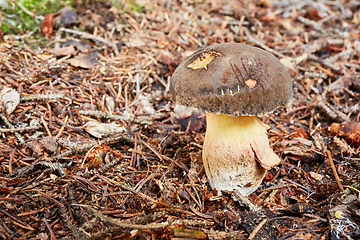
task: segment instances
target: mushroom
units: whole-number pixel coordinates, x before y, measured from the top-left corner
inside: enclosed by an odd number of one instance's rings
[[[271,113],[278,107],[287,103],[292,95],[292,80],[288,72],[278,59],[271,54],[261,49],[238,43],[227,43],[209,46],[195,52],[182,61],[173,73],[170,83],[170,93],[175,103],[200,110],[206,112],[207,126],[202,155],[204,167],[211,186],[217,190],[237,190],[245,196],[255,191],[260,185],[268,170],[280,163],[280,159],[270,148],[265,125],[257,117]]]

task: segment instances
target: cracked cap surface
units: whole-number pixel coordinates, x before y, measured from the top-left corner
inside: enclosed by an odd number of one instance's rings
[[[232,116],[253,115],[260,116],[265,115],[273,111],[278,107],[287,103],[290,99],[292,95],[292,80],[287,70],[276,57],[270,53],[258,48],[238,43],[227,43],[214,45],[198,50],[183,60],[173,73],[170,83],[170,93],[174,102],[181,105],[194,108],[206,112],[210,112],[218,114],[226,114]]]

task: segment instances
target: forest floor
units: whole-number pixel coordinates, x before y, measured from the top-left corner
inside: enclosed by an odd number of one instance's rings
[[[0,239],[250,239],[360,239],[360,124],[360,6],[357,0],[311,1],[270,0],[220,1],[175,1],[154,0],[150,1],[125,1],[117,6],[110,5],[110,1],[75,1],[74,6],[45,17],[41,27],[46,36],[32,32],[3,36],[0,47]],[[289,104],[260,119],[269,126],[268,135],[272,149],[281,159],[281,163],[269,171],[261,187],[247,198],[250,204],[235,192],[218,193],[210,188],[203,165],[201,155],[206,126],[205,115],[200,112],[182,111],[174,112],[175,106],[169,93],[169,83],[173,72],[184,58],[201,47],[223,42],[238,42],[258,47],[273,53],[288,70],[293,80],[293,97]]]

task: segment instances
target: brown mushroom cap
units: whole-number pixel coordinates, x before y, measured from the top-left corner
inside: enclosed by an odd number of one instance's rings
[[[288,72],[278,59],[270,53],[255,47],[237,43],[224,43],[210,46],[199,50],[189,56],[177,67],[172,76],[170,84],[170,92],[174,101],[178,104],[198,109],[202,111],[233,116],[252,115],[262,116],[274,111],[277,107],[288,102],[292,94],[292,80]]]

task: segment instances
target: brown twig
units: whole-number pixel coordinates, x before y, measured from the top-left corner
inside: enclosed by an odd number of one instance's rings
[[[43,100],[47,100],[54,99],[64,98],[64,96],[63,94],[59,94],[53,93],[55,94],[41,94],[25,95],[21,95],[20,100],[23,101]]]
[[[0,127],[0,133],[15,132],[29,131],[36,130],[42,128],[39,126],[35,127],[23,127],[11,129],[1,129]]]
[[[94,35],[79,31],[71,29],[67,29],[67,28],[62,27],[58,29],[60,30],[59,31],[75,34],[87,39],[89,39],[103,43],[109,45],[107,46],[112,46],[114,43],[108,40],[98,36],[94,36]]]
[[[159,229],[164,228],[170,225],[171,224],[167,222],[159,223],[152,223],[144,225],[134,224],[124,223],[120,221],[109,217],[103,214],[91,207],[85,207],[86,209],[89,213],[90,214],[94,216],[103,222],[111,225],[116,226],[127,229],[137,229],[144,230]]]
[[[49,129],[47,125],[43,115],[41,115],[41,119],[44,126],[49,136],[52,137],[51,131]]]
[[[50,196],[49,196],[45,193],[44,193],[39,190],[38,193],[42,196],[47,198],[52,201],[57,205],[62,208],[66,207],[61,203],[55,199]]]
[[[328,159],[330,163],[334,176],[338,186],[341,191],[344,191],[344,189],[341,183],[341,181],[336,170],[336,168],[333,161],[331,154],[332,153],[328,150],[327,149],[326,153],[328,157]]]
[[[35,229],[26,225],[26,223],[25,223],[8,213],[8,212],[1,209],[0,208],[0,212],[9,217],[13,220],[14,220],[13,223],[21,227],[22,228],[33,231],[35,231]]]
[[[256,235],[266,222],[267,220],[267,218],[264,218],[254,229],[249,236],[248,240],[250,240],[254,239],[254,238]]]
[[[45,224],[49,232],[50,232],[51,240],[55,240],[57,239],[50,225],[49,224],[47,219],[45,218],[44,217],[43,221]]]
[[[313,192],[315,191],[302,185],[287,178],[283,178],[283,180],[284,180],[301,188],[311,193],[315,193]]]
[[[181,227],[175,227],[171,228],[171,235],[176,238],[185,239],[208,239],[206,233],[200,230],[189,229]]]
[[[65,128],[65,126],[67,123],[68,119],[68,115],[66,115],[64,122],[64,123],[61,127],[59,131],[55,137],[55,139],[59,139],[61,135],[62,135]]]

